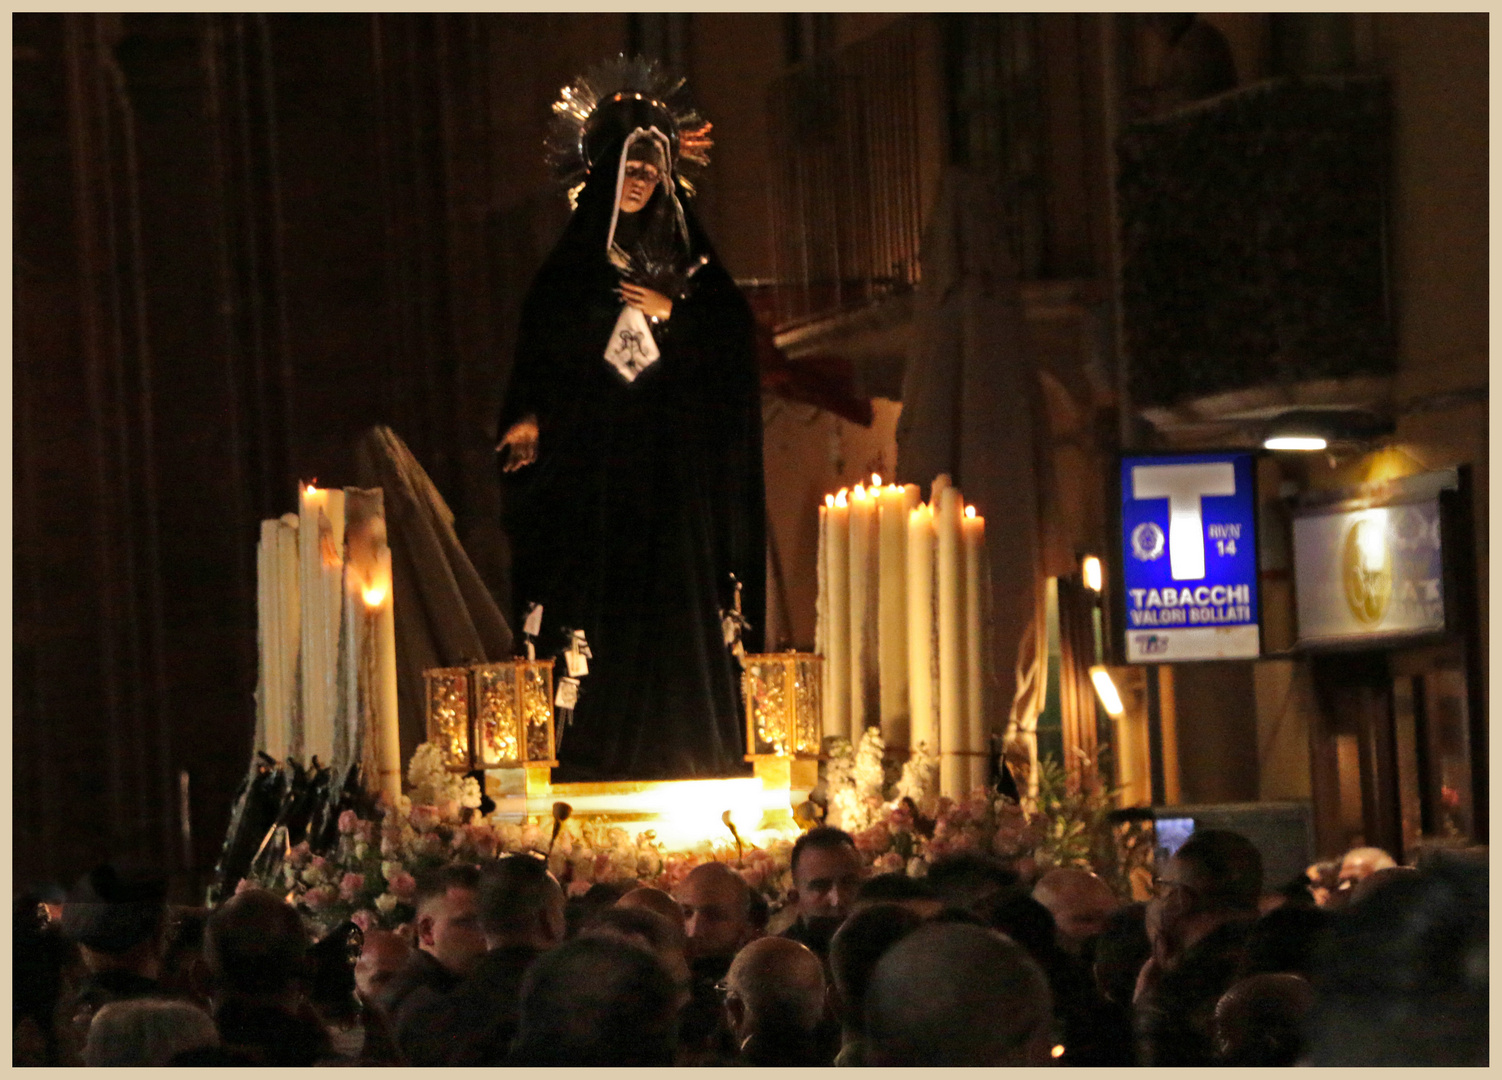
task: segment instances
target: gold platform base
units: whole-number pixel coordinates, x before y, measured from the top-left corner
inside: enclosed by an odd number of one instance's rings
[[[687,847],[704,840],[721,841],[731,838],[722,818],[727,810],[744,838],[757,834],[791,835],[799,831],[791,810],[806,799],[817,782],[817,761],[780,758],[753,759],[753,776],[705,780],[588,782],[552,784],[548,768],[504,769],[486,771],[486,792],[496,804],[495,817],[516,822],[549,820],[554,802],[567,802],[572,809],[571,819],[609,823],[637,833],[651,828],[666,847]]]

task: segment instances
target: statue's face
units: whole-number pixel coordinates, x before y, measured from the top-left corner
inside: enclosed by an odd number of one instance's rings
[[[660,178],[659,169],[648,161],[627,161],[619,205],[620,210],[629,213],[638,212],[647,204],[655,190]]]

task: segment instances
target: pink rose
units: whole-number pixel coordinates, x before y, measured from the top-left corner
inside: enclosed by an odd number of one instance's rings
[[[339,815],[338,822],[338,831],[342,834],[351,835],[355,832],[358,822],[357,814],[351,809],[346,809]]]
[[[904,860],[896,851],[887,851],[876,859],[873,864],[873,870],[879,873],[891,873],[903,871],[905,865]]]
[[[309,910],[318,911],[332,904],[336,898],[334,890],[328,887],[319,887],[308,890],[303,896],[302,901]]]
[[[575,880],[570,882],[567,887],[567,895],[571,897],[581,897],[588,891],[592,884],[591,882],[583,880]]]
[[[340,881],[339,890],[340,898],[347,902],[354,902],[365,885],[365,875],[356,873],[346,873]]]
[[[373,821],[359,820],[355,827],[355,835],[357,839],[366,843],[370,843],[375,841],[379,826],[377,822]]]
[[[414,806],[409,816],[410,825],[416,830],[422,832],[427,832],[437,827],[440,822],[440,816],[436,808],[427,805]]]
[[[315,855],[311,857],[309,864],[310,869],[321,874],[326,872],[328,867],[328,861],[324,857]]]
[[[295,868],[299,868],[307,864],[311,856],[310,847],[306,840],[291,848],[286,857],[286,862]]]
[[[360,928],[363,933],[368,933],[379,925],[373,912],[363,909],[353,913],[350,920]]]
[[[391,893],[404,902],[411,902],[415,896],[416,884],[414,877],[409,873],[403,871],[396,874],[388,883]]]
[[[257,888],[254,882],[247,878],[242,878],[237,884],[235,890],[235,896],[240,894]]]

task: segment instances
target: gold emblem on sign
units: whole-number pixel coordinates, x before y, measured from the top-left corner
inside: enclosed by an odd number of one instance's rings
[[[1362,518],[1353,523],[1347,532],[1342,552],[1342,574],[1348,607],[1359,622],[1370,626],[1379,623],[1387,612],[1391,600],[1393,584],[1392,558],[1386,535],[1385,521],[1379,518]]]

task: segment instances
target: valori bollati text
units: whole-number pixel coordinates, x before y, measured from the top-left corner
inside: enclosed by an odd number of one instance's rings
[[[1196,588],[1128,589],[1131,605],[1128,615],[1132,626],[1194,625],[1250,622],[1252,617],[1250,606],[1250,589],[1249,585],[1229,586],[1218,585],[1211,587],[1201,586]]]

